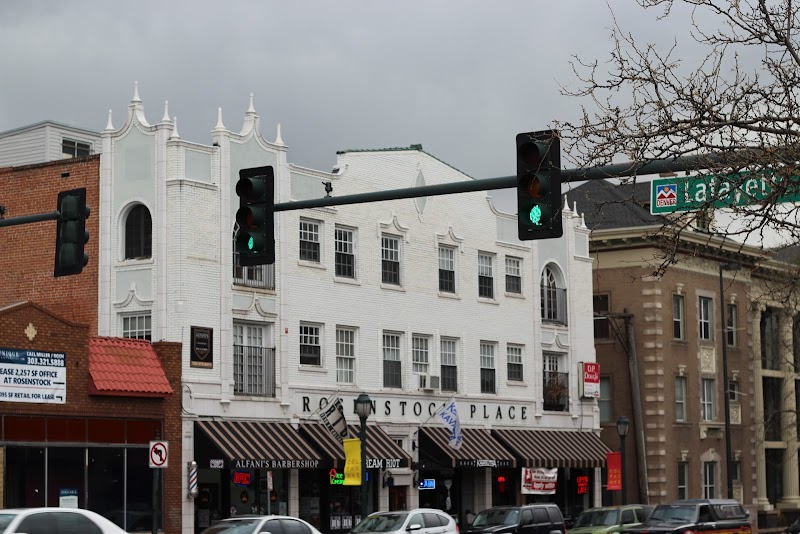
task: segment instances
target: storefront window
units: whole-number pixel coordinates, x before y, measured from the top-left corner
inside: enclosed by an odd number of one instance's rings
[[[152,479],[154,469],[149,468],[148,448],[129,448],[126,453],[127,473],[126,489],[127,493],[127,501],[125,513],[126,524],[121,527],[128,531],[152,531]],[[163,488],[163,476],[158,480]]]
[[[85,508],[86,502],[84,474],[85,458],[85,447],[50,447],[47,451],[48,477],[47,500],[48,506],[60,506],[60,497],[76,495],[78,500],[78,508]]]
[[[45,506],[45,471],[44,467],[45,449],[40,447],[6,447],[6,466],[5,485],[6,489],[5,508],[39,507]]]
[[[308,522],[317,529],[322,531],[327,530],[322,528],[320,499],[321,493],[320,489],[321,485],[319,477],[316,473],[309,473],[308,478],[314,480],[309,480],[308,483],[300,485],[300,512],[299,517]]]
[[[88,497],[88,509],[98,513],[103,516],[116,518],[117,524],[121,526],[123,514],[124,490],[124,460],[122,448],[89,448],[88,475],[89,486]]]

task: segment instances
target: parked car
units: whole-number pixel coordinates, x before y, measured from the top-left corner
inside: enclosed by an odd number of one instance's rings
[[[245,515],[218,521],[211,526],[203,530],[201,534],[259,534],[266,531],[272,534],[321,534],[317,529],[305,521],[294,517],[274,515]]]
[[[630,504],[631,505],[602,507],[589,509],[580,513],[572,526],[568,531],[569,534],[615,534],[625,527],[644,523],[654,508],[652,505]]]
[[[404,534],[408,531],[418,532],[422,534],[456,533],[458,531],[455,520],[445,512],[437,509],[422,508],[405,511],[377,512],[369,515],[360,522],[351,530],[351,534],[368,534],[372,533],[393,534]]]
[[[122,529],[107,519],[89,510],[74,508],[31,508],[27,509],[6,509],[0,510],[0,534],[24,533],[29,534],[62,534],[79,532],[83,534],[127,534]]]
[[[782,534],[800,534],[800,517],[795,520],[783,530]]]
[[[520,506],[501,506],[489,508],[478,513],[470,526],[462,531],[462,533],[473,534],[504,534],[508,533],[523,534],[566,534],[565,522],[560,510],[557,505],[550,503],[539,503]]]
[[[675,501],[671,503],[658,505],[653,511],[645,522],[639,525],[624,528],[623,533],[628,534],[681,534],[685,532],[712,531],[723,531],[727,534],[751,534],[749,515],[738,501],[730,499],[688,499]]]

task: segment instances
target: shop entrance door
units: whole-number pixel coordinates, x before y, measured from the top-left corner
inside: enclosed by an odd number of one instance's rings
[[[407,490],[408,486],[393,486],[389,488],[389,511],[407,510]]]

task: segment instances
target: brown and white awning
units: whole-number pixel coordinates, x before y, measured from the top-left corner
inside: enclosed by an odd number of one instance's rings
[[[405,451],[377,424],[368,424],[366,445],[367,467],[381,469],[402,468],[411,466],[411,456]],[[343,468],[345,459],[342,445],[328,430],[324,425],[313,422],[300,424],[300,432],[326,456],[330,459],[333,468]],[[359,437],[359,425],[348,425],[348,433],[350,437]]]
[[[560,467],[581,468],[604,467],[606,460],[606,453],[609,449],[594,432],[585,431],[538,430],[524,429],[495,429],[491,432],[502,444],[516,456],[520,467],[545,467],[549,468]]]
[[[489,430],[461,427],[463,438],[461,447],[457,450],[452,448],[448,445],[450,433],[450,428],[438,427],[420,427],[419,432],[420,449],[428,455],[435,457],[446,467],[517,467],[515,457],[496,439],[492,435]]]

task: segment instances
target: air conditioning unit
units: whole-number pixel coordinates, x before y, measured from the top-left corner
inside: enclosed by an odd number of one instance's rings
[[[439,377],[434,377],[427,375],[419,374],[421,375],[417,375],[418,383],[418,390],[432,391],[438,387],[439,381]],[[435,378],[435,384],[433,383]]]
[[[431,375],[428,378],[428,382],[431,390],[436,390],[440,389],[440,377],[435,375]]]

